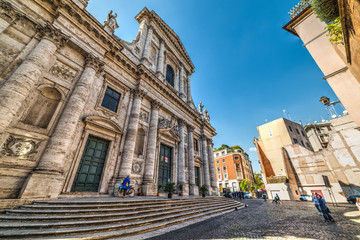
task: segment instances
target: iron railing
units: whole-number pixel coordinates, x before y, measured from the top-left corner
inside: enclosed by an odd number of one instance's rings
[[[293,19],[294,18],[305,9],[309,6],[311,5],[311,0],[301,0],[300,2],[291,9],[289,13],[291,18]]]

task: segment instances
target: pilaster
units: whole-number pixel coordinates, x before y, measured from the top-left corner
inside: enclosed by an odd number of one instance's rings
[[[185,163],[184,146],[185,148],[184,141],[184,124],[182,119],[179,119],[178,121],[179,133],[180,138],[178,156],[178,184],[180,184],[184,186],[185,182]]]
[[[164,67],[164,41],[162,40],[160,40],[160,45],[158,61],[156,75],[160,80],[162,80],[164,79],[164,75],[163,71]]]
[[[206,138],[205,136],[201,136],[202,148],[202,155],[203,163],[204,181],[204,185],[210,190],[210,184],[209,167],[209,161],[208,157],[207,148]]]
[[[188,160],[189,158],[188,164],[189,182],[189,194],[191,195],[195,195],[195,170],[194,155],[193,136],[194,127],[190,125],[187,126],[188,132]]]

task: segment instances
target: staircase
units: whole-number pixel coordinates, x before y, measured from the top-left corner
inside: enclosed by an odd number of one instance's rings
[[[0,214],[0,239],[114,239],[132,236],[152,231],[196,219],[199,219],[207,216],[242,208],[244,205],[238,202],[220,197],[208,197],[204,198],[156,199],[130,199],[108,198],[68,199],[49,201],[34,202],[33,204],[20,206],[18,209],[8,210],[3,214]]]

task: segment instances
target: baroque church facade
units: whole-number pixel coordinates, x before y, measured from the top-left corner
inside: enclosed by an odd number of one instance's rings
[[[114,35],[114,31],[118,26],[115,15],[111,11],[103,25],[86,11],[87,0],[0,0],[0,156],[0,198],[23,200],[44,199],[79,194],[112,195],[124,178],[129,175],[136,192],[149,196],[157,194],[159,185],[163,186],[168,182],[175,182],[177,186],[182,185],[184,195],[199,195],[199,186],[206,185],[211,192],[216,190],[212,138],[216,133],[210,122],[209,114],[200,102],[198,110],[193,103],[191,92],[191,75],[194,71],[194,66],[178,36],[156,13],[145,8],[135,17],[140,26],[137,36],[132,42],[127,42]]]

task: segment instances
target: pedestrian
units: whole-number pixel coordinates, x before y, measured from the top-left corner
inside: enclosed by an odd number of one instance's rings
[[[326,206],[326,202],[325,199],[323,199],[321,195],[317,194],[317,196],[319,203],[320,208],[322,212],[324,218],[326,222],[335,222],[335,220],[333,218],[330,214],[331,213],[330,209]]]
[[[230,190],[229,194],[229,198],[234,198],[232,196],[232,192]]]
[[[273,201],[274,202],[277,204],[281,204],[282,203],[278,195],[277,193]]]
[[[129,175],[123,180],[122,184],[123,194],[122,198],[125,198],[127,190],[130,189],[130,177]]]
[[[317,197],[317,194],[315,193],[313,193],[312,196],[314,204],[316,208],[319,212],[322,216],[322,212],[319,205],[319,201]]]

